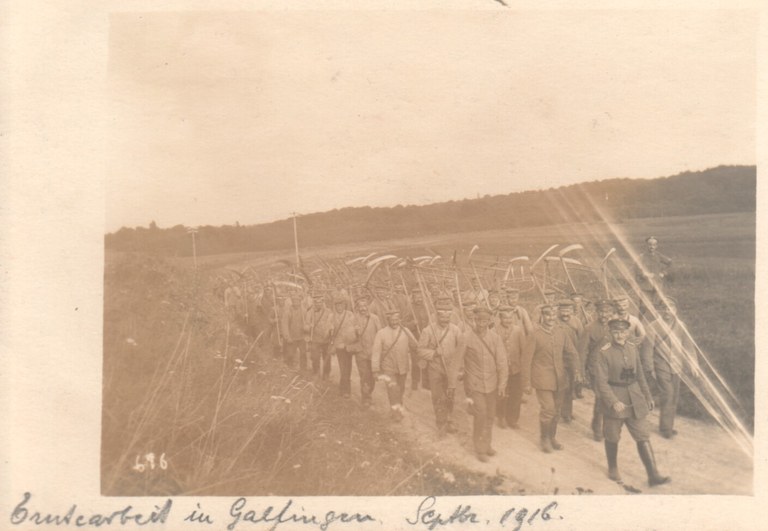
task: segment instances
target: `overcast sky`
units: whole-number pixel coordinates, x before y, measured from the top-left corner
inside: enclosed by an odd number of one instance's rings
[[[385,12],[356,11],[154,14],[118,14],[111,18],[108,88],[111,100],[106,229],[143,225],[154,219],[160,226],[266,222],[287,217],[293,211],[308,213],[349,206],[419,204],[539,188],[612,177],[657,177],[724,164],[755,164],[756,60],[756,17],[749,12],[699,11],[497,11]]]

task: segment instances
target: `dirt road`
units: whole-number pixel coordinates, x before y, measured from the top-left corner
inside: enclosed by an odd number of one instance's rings
[[[535,395],[528,396],[522,411],[519,430],[493,428],[493,447],[499,453],[487,463],[478,462],[472,451],[471,431],[472,420],[466,411],[463,392],[458,389],[454,419],[460,432],[439,441],[435,427],[430,392],[422,389],[415,391],[408,389],[405,397],[406,419],[394,428],[404,439],[429,454],[439,453],[441,457],[467,469],[505,478],[502,488],[505,492],[523,494],[615,494],[636,493],[669,494],[719,494],[752,495],[752,462],[718,425],[679,417],[676,426],[680,434],[671,441],[653,433],[652,440],[660,472],[673,478],[671,483],[650,489],[634,443],[627,431],[623,431],[619,449],[619,466],[624,481],[619,484],[608,479],[603,444],[592,439],[590,425],[593,397],[591,391],[585,391],[583,399],[574,401],[574,421],[568,425],[561,424],[558,430],[558,440],[565,446],[563,451],[546,454],[538,448],[538,406]],[[386,415],[389,407],[385,391],[379,383],[374,394],[374,408]],[[359,405],[359,387],[355,381],[353,385],[352,407]],[[655,428],[659,420],[653,412],[650,418]],[[338,382],[337,374],[334,370],[331,381]]]

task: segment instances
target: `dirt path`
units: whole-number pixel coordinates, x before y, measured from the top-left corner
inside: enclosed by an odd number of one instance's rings
[[[466,411],[463,392],[458,389],[454,419],[460,433],[438,440],[429,390],[411,391],[409,386],[405,397],[406,419],[394,428],[407,441],[418,446],[427,454],[436,453],[467,469],[504,478],[503,490],[510,493],[529,494],[623,494],[628,492],[662,494],[719,494],[752,495],[752,462],[719,426],[701,421],[679,417],[675,425],[680,434],[672,441],[653,433],[652,440],[660,472],[673,478],[671,483],[649,489],[644,469],[630,435],[624,429],[619,449],[619,465],[624,484],[615,483],[607,478],[603,443],[592,440],[590,424],[593,399],[591,391],[585,391],[583,399],[574,401],[574,421],[569,425],[560,424],[557,438],[565,447],[563,451],[545,454],[538,447],[538,406],[535,395],[528,396],[522,411],[519,430],[493,428],[493,446],[499,453],[487,463],[478,462],[472,451],[471,431],[472,420]],[[374,393],[374,408],[383,414],[388,413],[389,405],[384,388],[379,383]],[[359,387],[353,372],[353,401],[359,404]],[[651,422],[657,427],[658,417],[652,412]],[[331,382],[338,382],[338,372],[334,370]]]

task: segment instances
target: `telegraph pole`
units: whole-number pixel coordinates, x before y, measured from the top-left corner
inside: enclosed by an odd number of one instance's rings
[[[197,270],[196,247],[196,239],[195,235],[196,235],[198,231],[197,228],[188,228],[186,231],[192,235],[193,260],[195,272]]]
[[[296,267],[299,268],[300,266],[299,250],[298,246],[297,225],[297,213],[293,211],[293,229],[294,233],[295,253]]]

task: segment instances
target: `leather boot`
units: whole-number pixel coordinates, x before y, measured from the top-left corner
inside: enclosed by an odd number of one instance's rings
[[[550,444],[554,450],[561,450],[565,447],[556,440],[556,436],[558,423],[558,418],[556,417],[550,422]]]
[[[544,453],[551,453],[553,450],[550,439],[550,423],[546,422],[540,422],[540,426],[541,448]]]
[[[603,440],[603,421],[602,416],[599,412],[595,412],[592,419],[591,426],[593,433],[593,439],[598,442]]]
[[[619,472],[617,463],[618,443],[606,441],[604,443],[608,466],[608,475],[611,480],[616,481],[621,481],[621,477]]]
[[[648,478],[648,482],[651,487],[667,483],[672,479],[666,476],[661,476],[658,472],[656,465],[654,453],[650,441],[638,441],[637,446],[638,452],[647,472]]]

